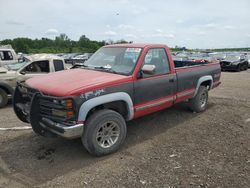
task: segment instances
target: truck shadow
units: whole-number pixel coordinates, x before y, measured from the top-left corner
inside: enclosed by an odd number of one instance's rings
[[[71,140],[67,140],[60,138],[50,139],[37,136],[32,132],[19,136],[0,147],[0,155],[10,169],[12,169],[17,172],[32,179],[35,184],[45,182],[70,171],[80,169],[111,157],[126,155],[126,150],[135,145],[142,143],[151,138],[165,132],[169,129],[178,125],[199,115],[189,111],[186,104],[182,103],[174,106],[174,107],[132,121],[128,123],[128,132],[126,140],[122,148],[117,153],[103,157],[97,158],[90,155],[88,153],[83,147],[80,139]],[[208,108],[210,109],[216,104],[210,102]],[[28,183],[30,186],[34,183]]]

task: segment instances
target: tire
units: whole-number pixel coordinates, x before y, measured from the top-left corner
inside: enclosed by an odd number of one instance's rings
[[[6,105],[8,102],[8,96],[6,92],[2,89],[0,87],[0,108],[1,108],[5,106],[6,106]]]
[[[16,103],[18,103],[22,101],[23,100],[20,92],[17,86],[16,88],[13,95],[12,99],[12,103],[14,111],[19,120],[23,121],[21,122],[30,123],[27,120],[26,115],[24,115],[24,114],[21,110],[16,107]]]
[[[84,146],[89,153],[95,156],[101,156],[113,153],[118,150],[123,143],[126,137],[127,129],[125,121],[123,117],[118,113],[112,110],[106,109],[102,110],[100,110],[91,115],[87,120],[85,125],[84,128],[84,132],[81,139]],[[114,135],[115,136],[110,136],[110,134]]]
[[[237,72],[241,72],[241,65],[238,65],[236,71]]]
[[[245,70],[248,70],[248,65],[245,65]]]
[[[207,109],[208,99],[208,91],[207,87],[203,86],[200,86],[196,95],[196,96],[189,101],[189,107],[193,112],[197,112],[197,113],[205,111]]]

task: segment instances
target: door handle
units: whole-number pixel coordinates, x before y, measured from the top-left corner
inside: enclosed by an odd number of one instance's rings
[[[174,81],[173,77],[172,79],[169,79],[169,82],[173,83]]]

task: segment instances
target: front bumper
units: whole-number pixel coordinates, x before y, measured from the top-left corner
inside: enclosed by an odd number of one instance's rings
[[[236,65],[222,65],[221,68],[221,70],[233,70],[231,71],[235,70],[233,71],[237,70],[238,66]]]
[[[56,108],[61,108],[61,106],[56,105],[51,102],[56,99],[60,100],[62,98],[58,97],[46,96],[39,92],[40,91],[35,91],[30,94],[29,89],[24,89],[25,86],[17,86],[14,95],[13,100],[13,104],[14,110],[16,114],[20,120],[25,122],[30,123],[33,129],[37,134],[47,137],[54,137],[57,135],[69,139],[77,138],[82,136],[84,123],[78,123],[76,118],[70,119],[64,119],[59,117],[53,116],[53,110]],[[75,111],[76,115],[77,118],[77,111]]]
[[[62,137],[69,139],[77,138],[82,136],[83,132],[83,128],[84,124],[78,124],[69,126],[63,125],[65,124],[55,122],[47,118],[42,118],[40,124],[43,128]]]

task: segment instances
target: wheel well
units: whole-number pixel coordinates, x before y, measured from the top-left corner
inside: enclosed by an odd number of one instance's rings
[[[111,102],[99,105],[91,109],[88,113],[86,119],[94,113],[95,111],[103,109],[108,109],[113,110],[117,112],[123,116],[125,120],[126,119],[127,119],[128,114],[128,110],[126,102],[122,101],[113,101],[115,102]]]
[[[199,85],[207,87],[208,91],[209,90],[211,89],[211,85],[212,81],[210,80],[208,80],[203,82]]]
[[[0,84],[0,89],[4,90],[7,94],[11,94],[11,92],[5,87],[1,85]]]

